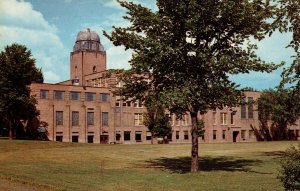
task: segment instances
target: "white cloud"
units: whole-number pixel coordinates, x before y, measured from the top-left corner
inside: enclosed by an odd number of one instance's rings
[[[132,2],[136,4],[140,4],[153,10],[157,10],[156,1],[152,0],[143,1],[139,0],[127,0],[128,2]],[[118,0],[109,0],[111,1],[103,0],[97,0],[101,3],[103,3],[103,6],[117,9],[123,9],[124,11],[124,8],[120,6],[120,4],[116,1]]]
[[[67,76],[68,72],[67,68],[68,64],[62,64],[67,58],[68,54],[57,33],[57,29],[54,25],[50,25],[44,18],[40,12],[33,10],[32,5],[28,2],[12,0],[8,0],[4,1],[0,1],[0,50],[3,50],[6,45],[10,45],[13,43],[18,43],[27,46],[32,52],[34,58],[36,58],[37,67],[42,67],[42,70],[45,76],[45,82],[57,82],[64,79],[58,76],[60,72],[62,76]],[[49,74],[56,74],[56,76]]]

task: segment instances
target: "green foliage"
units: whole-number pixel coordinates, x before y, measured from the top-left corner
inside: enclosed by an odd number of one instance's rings
[[[197,121],[198,131],[198,137],[202,137],[204,135],[205,131],[205,125],[204,120],[200,119]]]
[[[269,90],[263,93],[258,100],[258,115],[260,123],[259,129],[252,127],[254,129],[259,140],[268,140],[266,141],[275,140],[286,140],[291,138],[288,135],[288,125],[294,125],[298,119],[300,115],[300,97],[294,94],[294,91],[286,89],[280,89],[276,90]]]
[[[12,128],[20,124],[20,119],[25,120],[29,119],[38,115],[35,107],[36,101],[34,97],[30,96],[30,90],[28,86],[33,82],[43,82],[43,76],[40,69],[36,68],[35,61],[32,57],[31,51],[26,48],[25,46],[16,44],[12,44],[11,46],[6,46],[4,51],[0,52],[0,111],[1,121],[3,121],[10,130],[10,136],[12,136]]]
[[[280,173],[279,177],[282,183],[285,190],[287,191],[291,191],[300,190],[300,146],[299,144],[297,149],[295,146],[291,146],[290,148],[286,150],[281,161],[281,166]]]

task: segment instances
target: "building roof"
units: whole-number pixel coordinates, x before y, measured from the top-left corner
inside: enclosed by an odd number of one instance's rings
[[[73,48],[74,53],[76,51],[104,51],[104,49],[100,41],[100,37],[99,36],[96,32],[91,30],[88,27],[88,29],[81,31],[77,34],[77,36],[75,44]]]

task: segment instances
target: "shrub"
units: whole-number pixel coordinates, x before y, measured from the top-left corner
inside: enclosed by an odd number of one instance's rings
[[[281,161],[280,162],[281,166],[279,178],[281,181],[285,190],[288,191],[300,190],[300,145],[299,143],[298,147],[292,146],[288,149],[285,152]]]

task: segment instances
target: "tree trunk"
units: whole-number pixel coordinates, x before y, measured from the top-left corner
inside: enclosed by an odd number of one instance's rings
[[[8,124],[9,128],[9,140],[12,140],[13,138],[13,133],[12,122],[9,120]]]
[[[192,142],[191,159],[191,172],[197,172],[199,168],[198,155],[198,135],[197,118],[197,112],[191,112],[190,115],[191,115],[192,125],[191,134],[192,138]]]

